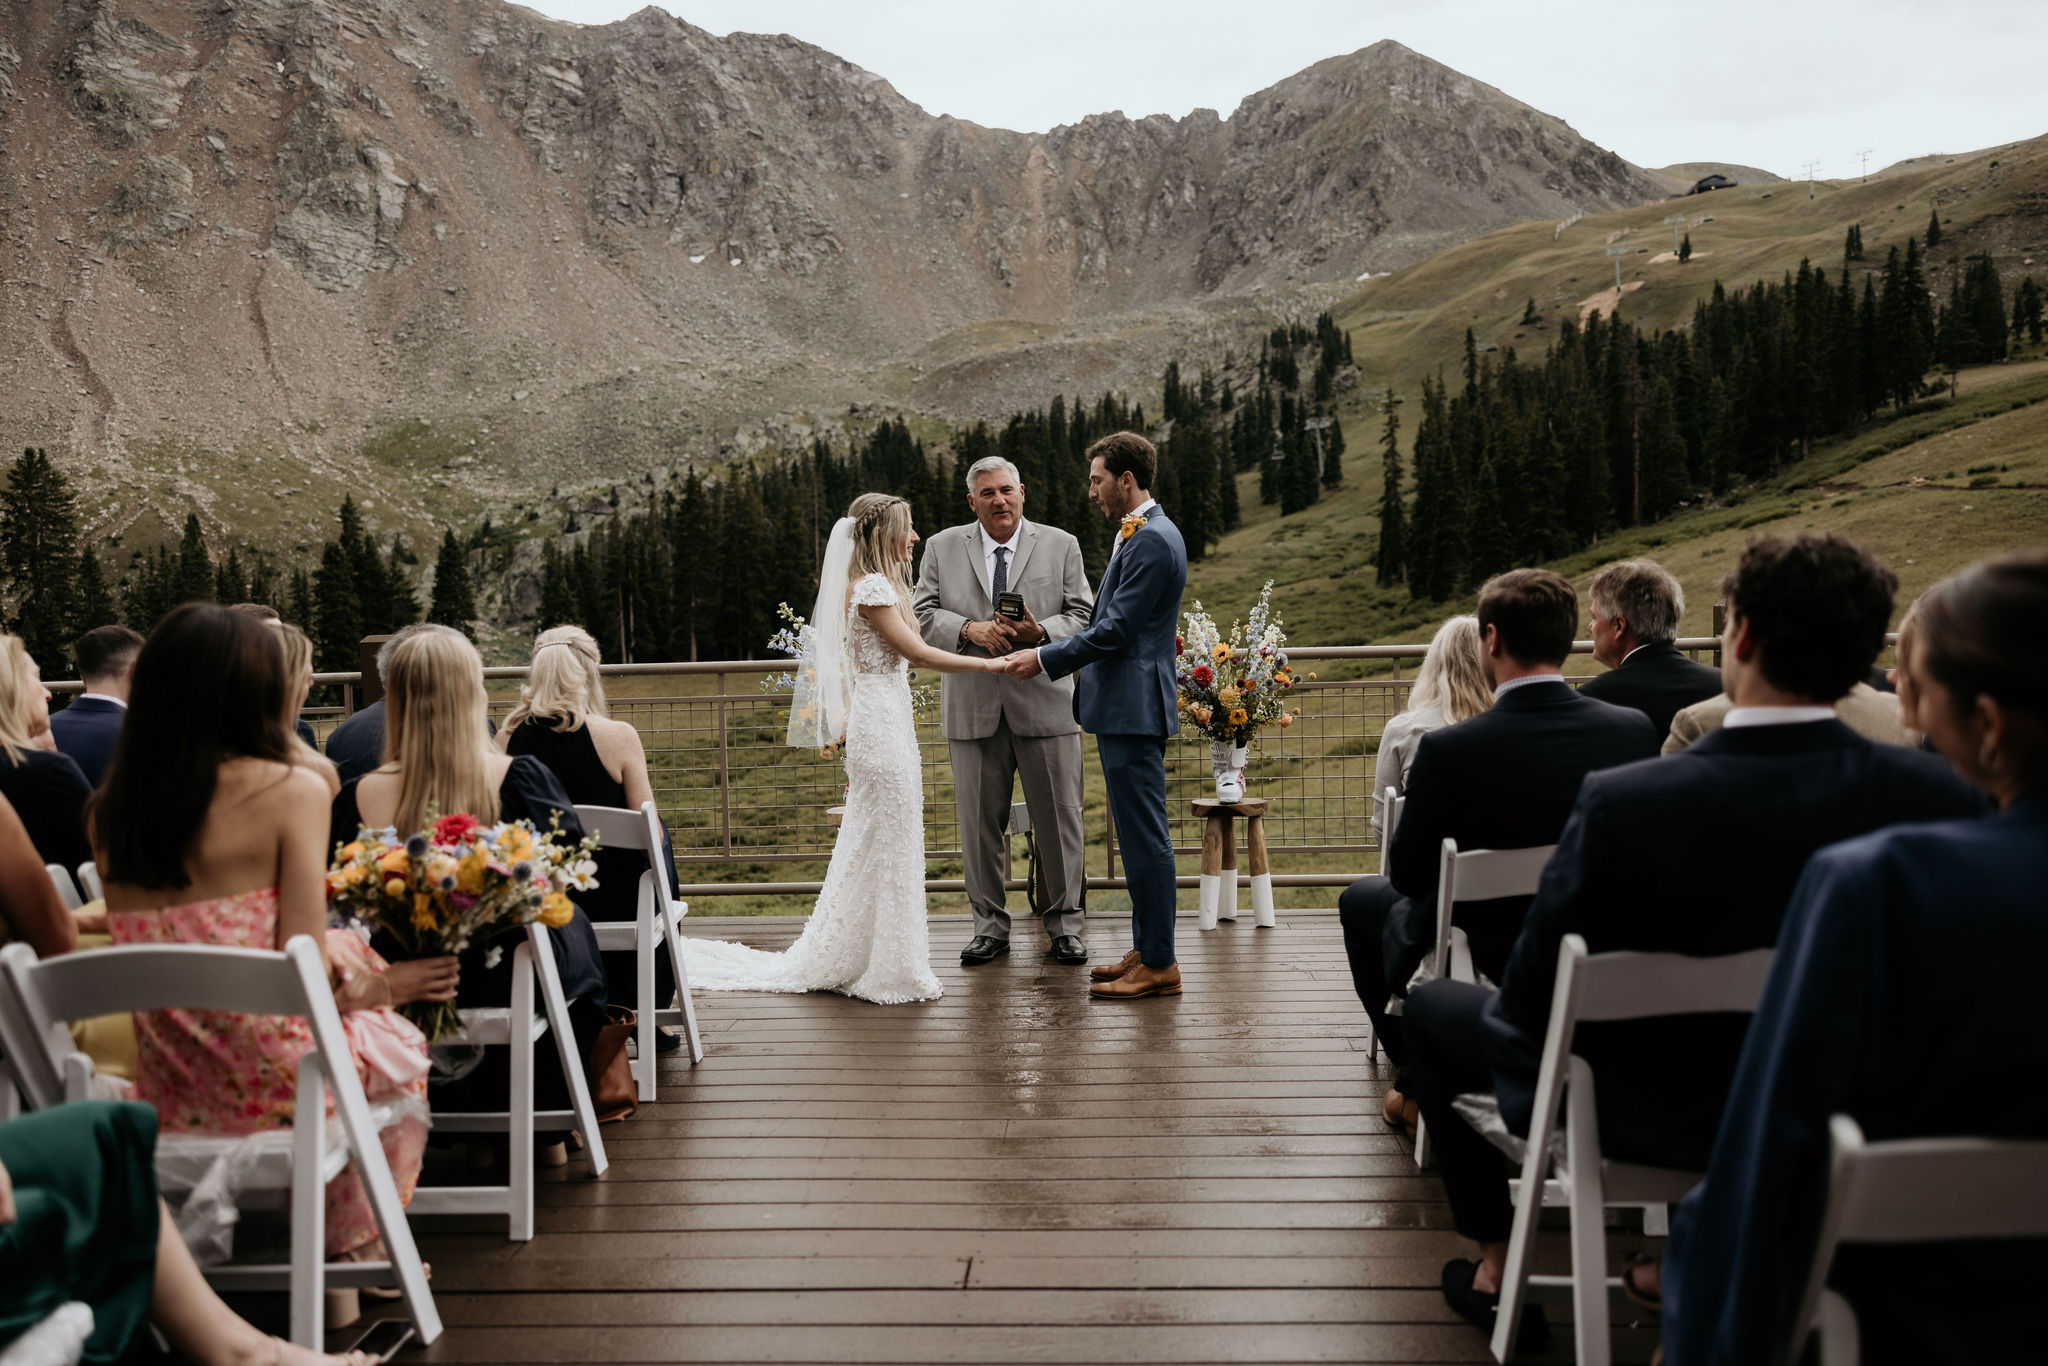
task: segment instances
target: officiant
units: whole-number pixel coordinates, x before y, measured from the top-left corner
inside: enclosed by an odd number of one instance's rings
[[[974,915],[974,935],[960,953],[963,965],[986,964],[1010,951],[1011,919],[1006,907],[1004,848],[1015,782],[1021,778],[1048,898],[1042,922],[1049,941],[1048,958],[1067,965],[1087,962],[1081,894],[1084,886],[1083,764],[1080,728],[1073,711],[1073,680],[962,673],[943,676],[941,712],[953,770],[966,887]],[[1017,467],[998,456],[974,462],[965,479],[974,521],[937,532],[926,541],[913,605],[923,637],[930,645],[963,653],[997,656],[1071,635],[1087,626],[1094,602],[1076,537],[1024,518],[1025,492]]]

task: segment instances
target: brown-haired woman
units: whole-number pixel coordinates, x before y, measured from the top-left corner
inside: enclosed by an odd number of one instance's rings
[[[456,983],[453,959],[386,966],[352,934],[328,931],[326,904],[327,796],[320,778],[297,764],[285,720],[288,683],[278,637],[258,620],[213,605],[189,604],[173,611],[154,631],[137,658],[130,707],[108,773],[89,810],[95,854],[104,881],[110,931],[116,944],[193,943],[275,949],[301,934],[323,946],[353,1043],[373,1029],[417,1058],[417,1066],[372,1068],[359,1048],[355,1059],[369,1096],[414,1106],[414,1115],[383,1131],[384,1149],[403,1198],[409,1199],[424,1149],[425,1045],[418,1031],[385,1007],[409,1001],[449,999]],[[309,1028],[299,1019],[174,1010],[137,1014],[137,1098],[157,1109],[164,1132],[235,1136],[292,1125],[298,1059],[313,1045]],[[380,1239],[353,1166],[328,1183],[327,1237],[330,1256],[374,1256]]]
[[[535,758],[503,756],[491,744],[481,658],[466,637],[445,626],[417,627],[394,643],[386,665],[383,763],[369,773],[346,784],[332,805],[330,835],[337,842],[352,841],[363,827],[393,827],[404,836],[424,829],[432,816],[466,813],[482,824],[523,819],[544,831],[559,817],[563,840],[578,841],[583,833],[572,802],[550,770]],[[584,1066],[588,1068],[607,999],[605,978],[591,923],[579,908],[569,923],[550,935]],[[493,1049],[482,1068],[436,1092],[436,1105],[444,1109],[501,1108],[508,1079],[503,1051]],[[487,948],[463,956],[459,1004],[501,1007],[509,1002],[512,954],[507,949],[494,967],[486,967]],[[551,1050],[542,1050],[536,1076],[538,1103],[542,1109],[567,1109],[567,1092]]]
[[[1959,1136],[2048,1139],[2048,1035],[2039,1006],[2038,967],[2048,956],[2048,578],[2048,552],[2032,551],[1977,564],[1924,594],[1902,624],[1897,675],[1903,723],[1918,730],[1999,808],[1982,819],[1904,825],[1819,850],[1808,863],[1781,926],[1772,974],[1747,1036],[1728,1108],[1705,1180],[1681,1206],[1663,1265],[1666,1357],[1681,1366],[1782,1359],[1807,1328],[1791,1321],[1827,1193],[1831,1116],[1849,1115],[1871,1139]],[[1884,1361],[2020,1361],[2040,1356],[2035,1296],[2048,1263],[2048,1241],[2013,1240],[1853,1248],[1836,1260],[1829,1284],[1852,1303],[1864,1343],[1884,1343]]]

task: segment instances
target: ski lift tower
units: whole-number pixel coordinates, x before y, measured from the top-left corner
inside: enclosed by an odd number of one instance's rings
[[[1615,288],[1618,296],[1621,289],[1622,282],[1620,268],[1620,258],[1632,253],[1634,249],[1626,246],[1611,246],[1606,249],[1606,255],[1615,259]]]
[[[1672,228],[1673,238],[1673,245],[1672,249],[1675,255],[1679,248],[1679,235],[1682,227],[1687,224],[1688,218],[1685,212],[1666,216],[1663,220],[1664,224]]]
[[[1815,199],[1815,177],[1821,164],[1818,159],[1812,159],[1804,162],[1802,165],[1808,176],[1809,182],[1809,200]]]

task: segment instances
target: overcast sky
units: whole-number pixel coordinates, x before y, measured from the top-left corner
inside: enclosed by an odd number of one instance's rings
[[[1581,134],[1643,166],[1709,160],[1755,165],[1791,178],[1817,158],[1823,178],[1855,175],[1866,147],[1871,168],[1934,152],[1965,151],[2048,133],[2048,0],[1646,0],[1627,6],[1575,0],[998,0],[674,0],[663,7],[709,32],[790,33],[877,73],[923,108],[992,126],[1035,132],[1115,108],[1134,116],[1211,107],[1227,117],[1240,99],[1318,61],[1391,38],[1567,121]],[[544,14],[583,23],[607,23],[642,8],[641,0],[534,0]]]

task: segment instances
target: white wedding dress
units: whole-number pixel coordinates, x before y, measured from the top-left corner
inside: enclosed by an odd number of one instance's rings
[[[871,573],[853,584],[845,637],[851,687],[845,723],[845,762],[850,781],[845,814],[824,883],[802,935],[787,951],[771,952],[728,941],[690,940],[686,965],[693,990],[787,992],[832,991],[887,1005],[939,998],[943,990],[930,965],[925,880],[922,774],[905,659],[888,645],[858,609],[868,605],[894,606],[898,594],[885,577]]]

